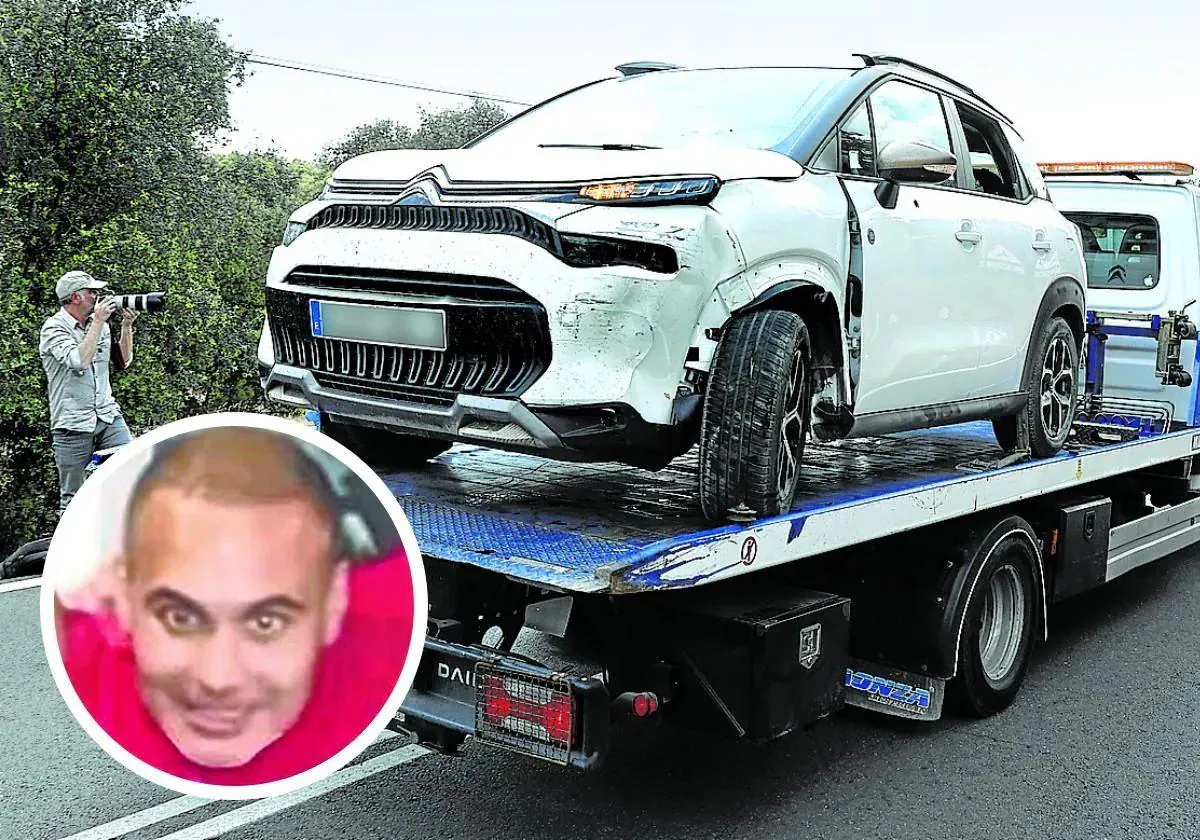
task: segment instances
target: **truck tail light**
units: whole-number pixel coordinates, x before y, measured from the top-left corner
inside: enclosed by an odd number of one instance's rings
[[[476,735],[481,741],[495,743],[530,755],[565,764],[576,739],[577,708],[568,683],[552,678],[531,677],[485,663],[476,665]]]

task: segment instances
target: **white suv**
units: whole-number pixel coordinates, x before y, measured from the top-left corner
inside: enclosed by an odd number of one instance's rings
[[[808,433],[826,441],[991,418],[1002,447],[1048,457],[1065,443],[1073,417],[1085,311],[1085,271],[1078,230],[1051,205],[1036,165],[1007,119],[967,88],[933,71],[890,56],[863,56],[862,68],[685,69],[649,64],[623,65],[620,76],[586,85],[531,108],[461,149],[384,151],[360,156],[339,166],[319,199],[295,212],[270,264],[258,367],[269,398],[322,411],[325,430],[384,466],[416,465],[462,441],[574,460],[609,460],[657,470],[699,443],[699,501],[706,517],[777,515],[792,505]]]

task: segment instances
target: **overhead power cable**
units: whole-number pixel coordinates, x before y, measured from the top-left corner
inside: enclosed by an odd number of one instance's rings
[[[259,55],[251,53],[246,59],[247,63],[295,70],[322,75],[387,85],[443,94],[453,95],[521,106],[529,106],[529,103],[509,98],[473,91],[467,91],[437,87],[382,77],[369,75],[331,68],[304,64],[288,60]]]

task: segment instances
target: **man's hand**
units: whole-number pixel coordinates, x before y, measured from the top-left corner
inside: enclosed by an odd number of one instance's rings
[[[93,329],[99,331],[104,324],[117,308],[117,302],[115,298],[104,298],[96,302],[93,312],[93,320],[92,325]]]
[[[98,348],[100,337],[103,333],[104,325],[116,308],[116,300],[112,298],[105,298],[97,301],[93,309],[92,317],[85,337],[78,347],[79,360],[82,367],[86,367],[92,363]]]
[[[132,336],[133,330],[132,324],[139,314],[131,309],[123,309],[121,316],[121,329],[118,342],[123,369],[127,369],[132,364],[133,358],[133,340]]]

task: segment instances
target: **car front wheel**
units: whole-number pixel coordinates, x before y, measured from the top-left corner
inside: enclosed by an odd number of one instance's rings
[[[736,318],[725,329],[715,356],[704,403],[700,449],[699,492],[703,515],[712,520],[749,513],[759,518],[773,516],[791,509],[798,483],[809,425],[811,400],[810,343],[805,323],[797,313],[767,309]]]

